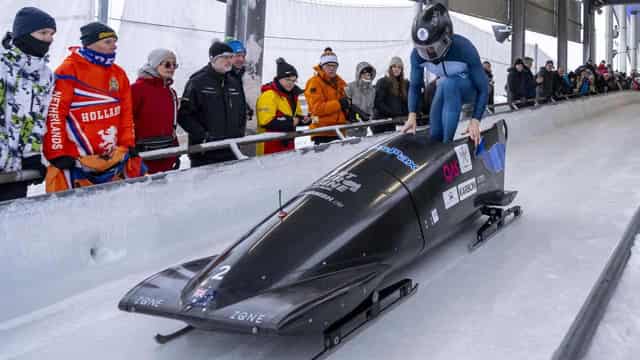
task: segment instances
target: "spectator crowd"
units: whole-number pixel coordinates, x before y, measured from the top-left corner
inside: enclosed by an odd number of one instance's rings
[[[81,46],[71,47],[68,56],[54,72],[48,66],[48,53],[56,31],[55,19],[43,11],[33,7],[25,7],[16,14],[11,31],[6,34],[0,48],[0,173],[31,169],[41,172],[47,192],[55,192],[176,169],[180,166],[177,156],[143,162],[138,153],[178,146],[176,130],[179,124],[188,135],[190,145],[245,136],[247,121],[256,115],[259,133],[295,131],[298,126],[308,126],[312,129],[385,118],[407,118],[409,83],[402,58],[392,57],[376,82],[377,69],[368,62],[360,62],[355,69],[355,80],[349,83],[339,76],[339,57],[329,46],[322,51],[312,77],[301,88],[296,67],[282,58],[276,59],[277,73],[272,80],[263,85],[256,104],[248,103],[243,84],[247,51],[239,40],[214,41],[208,50],[208,61],[190,77],[180,97],[172,87],[174,74],[179,68],[176,55],[172,50],[159,48],[151,51],[141,65],[136,79],[131,83],[124,70],[116,64],[117,34],[112,28],[97,21],[81,26]],[[511,106],[519,107],[560,100],[572,95],[583,96],[627,89],[640,89],[636,72],[630,76],[617,72],[603,62],[597,67],[590,61],[569,73],[549,60],[534,76],[532,58],[515,59],[509,71],[506,89]],[[223,148],[189,154],[192,168],[236,159],[230,148]],[[0,184],[0,201],[25,197],[29,181]],[[293,140],[275,140],[257,144],[256,154],[261,155],[294,149]],[[438,78],[429,81],[423,93],[421,124],[426,124]],[[494,106],[495,83],[490,62],[483,63],[489,82],[489,110]],[[339,139],[335,131],[321,132],[311,135],[315,145]],[[395,131],[395,124],[371,126],[372,133]],[[365,136],[366,129],[354,129],[349,135]],[[301,101],[303,94],[308,106],[308,113],[304,113]]]

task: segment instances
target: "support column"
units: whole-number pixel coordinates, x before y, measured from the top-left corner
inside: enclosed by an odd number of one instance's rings
[[[557,38],[557,55],[558,53],[557,66],[562,67],[566,70],[567,69],[568,55],[568,9],[569,1],[558,1],[557,18],[558,29],[557,30],[558,33]]]
[[[613,10],[611,6],[605,6],[603,8],[605,20],[605,57],[607,64],[613,64],[613,28],[614,24],[613,19]]]
[[[524,57],[525,51],[525,41],[526,19],[525,15],[526,7],[526,0],[510,0],[511,4],[510,8],[511,12],[510,16],[512,29],[512,38],[511,61],[512,65],[515,59]]]
[[[626,6],[622,5],[618,5],[616,8],[616,12],[618,20],[620,33],[619,40],[618,58],[619,64],[619,71],[626,72],[627,70],[628,45],[627,40],[627,27]]]
[[[631,67],[629,70],[630,73],[637,70],[637,59],[638,61],[637,44],[638,41],[637,36],[638,25],[637,18],[638,16],[636,12],[632,12],[630,19],[630,36],[629,47],[630,61]]]
[[[98,5],[98,21],[104,24],[108,24],[109,10],[109,0],[99,0]]]
[[[586,63],[589,59],[593,60],[594,52],[595,54],[594,21],[594,13],[585,8],[583,12],[583,63]]]

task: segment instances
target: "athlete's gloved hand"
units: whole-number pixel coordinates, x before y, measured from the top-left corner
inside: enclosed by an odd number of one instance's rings
[[[476,147],[479,145],[481,139],[480,130],[480,121],[474,118],[470,120],[467,130],[467,134],[468,133],[470,138],[474,143]]]
[[[49,161],[52,165],[61,170],[72,169],[75,165],[76,160],[72,157],[68,156],[60,156]]]
[[[417,125],[416,114],[415,112],[411,112],[413,113],[409,113],[408,118],[401,130],[402,133],[408,133],[415,134]]]
[[[351,101],[348,97],[344,97],[339,100],[342,112],[343,111],[348,111],[351,107]]]

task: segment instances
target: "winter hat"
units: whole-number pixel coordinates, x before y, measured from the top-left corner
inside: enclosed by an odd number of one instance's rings
[[[160,77],[156,69],[163,61],[171,57],[177,57],[173,51],[167,49],[159,48],[151,51],[148,56],[147,61],[140,69],[138,73],[139,76],[142,76],[146,74],[156,77]]]
[[[338,60],[337,56],[330,47],[326,47],[328,48],[325,48],[323,53],[320,58],[320,65],[322,66],[331,63],[338,65]]]
[[[278,80],[288,77],[293,76],[299,77],[297,71],[294,66],[293,66],[288,63],[283,58],[279,58],[276,60],[277,68],[277,75],[275,79]]]
[[[402,59],[399,57],[395,56],[391,59],[389,67],[396,65],[400,65],[398,66],[404,67],[404,65]]]
[[[117,36],[114,30],[110,27],[106,25],[99,22],[92,22],[81,27],[81,41],[83,46],[85,47],[101,40],[108,38],[113,38],[117,39]]]
[[[227,40],[227,45],[229,45],[233,51],[234,54],[245,54],[247,53],[246,49],[244,45],[240,40],[233,39],[231,40]]]
[[[35,7],[24,7],[17,12],[13,24],[12,35],[14,39],[20,38],[35,31],[47,28],[51,28],[56,30],[56,24],[55,19],[45,12]]]
[[[525,65],[523,59],[521,58],[517,58],[514,63],[514,67],[516,65],[523,65],[523,66]]]
[[[213,61],[214,60],[220,56],[232,56],[233,54],[233,50],[230,46],[225,43],[218,40],[214,40],[213,44],[210,46],[209,51],[209,55]]]

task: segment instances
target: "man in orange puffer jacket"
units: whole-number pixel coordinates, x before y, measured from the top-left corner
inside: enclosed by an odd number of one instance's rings
[[[341,77],[337,75],[338,61],[336,54],[330,48],[326,48],[321,57],[319,65],[314,67],[316,74],[307,82],[304,93],[308,104],[308,108],[310,115],[319,119],[309,126],[312,129],[335,125],[347,124],[347,115],[351,107],[351,101],[346,95],[345,89],[347,84]],[[325,143],[338,139],[336,132],[324,132],[311,137],[315,144]]]
[[[71,48],[71,53],[55,71],[56,81],[46,121],[47,129],[44,141],[44,155],[50,164],[47,170],[46,183],[47,192],[52,192],[144,175],[145,169],[140,158],[129,152],[135,146],[133,123],[131,94],[129,81],[123,69],[114,64],[117,37],[113,29],[101,23],[95,22],[81,27],[81,39],[83,46]]]

